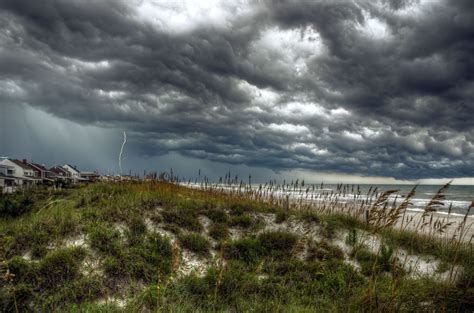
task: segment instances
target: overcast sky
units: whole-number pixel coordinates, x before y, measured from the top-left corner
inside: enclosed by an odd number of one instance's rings
[[[164,0],[66,1],[0,0],[0,155],[31,159],[50,165],[67,162],[103,172],[118,172],[117,158],[124,130],[128,139],[125,149],[124,170],[141,173],[146,170],[171,168],[185,176],[195,175],[199,167],[216,176],[230,170],[242,175],[252,174],[263,179],[298,175],[310,180],[384,182],[465,177],[457,182],[474,183],[474,8],[471,0],[291,1]]]

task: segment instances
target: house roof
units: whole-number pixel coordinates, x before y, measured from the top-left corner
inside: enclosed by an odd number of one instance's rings
[[[49,171],[45,166],[35,163],[29,163],[29,165],[41,171]]]
[[[32,167],[26,164],[19,160],[15,159],[7,159],[9,160],[22,168],[28,170],[35,170]]]
[[[82,170],[81,175],[86,176],[100,176],[98,172],[92,171],[83,171]]]
[[[66,174],[70,173],[63,168],[59,166],[55,166],[51,168],[48,170],[57,174]]]
[[[66,167],[66,166],[70,168],[72,170],[78,173],[80,173],[79,169],[78,171],[76,167],[69,164],[65,164],[64,167]]]

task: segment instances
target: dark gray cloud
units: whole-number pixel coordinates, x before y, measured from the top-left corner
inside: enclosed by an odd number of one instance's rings
[[[305,1],[212,1],[199,7],[196,2],[142,1],[41,1],[5,0],[0,2],[0,106],[25,104],[72,121],[104,128],[128,130],[132,149],[139,155],[150,157],[175,152],[184,156],[237,165],[241,164],[278,170],[305,169],[320,171],[409,178],[474,176],[474,13],[470,1]]]

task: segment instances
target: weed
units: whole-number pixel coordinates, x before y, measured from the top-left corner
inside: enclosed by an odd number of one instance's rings
[[[116,255],[120,253],[121,246],[120,242],[121,238],[120,232],[112,227],[108,227],[102,224],[93,224],[87,229],[88,235],[88,239],[90,243],[91,247],[105,254],[109,254]]]
[[[319,215],[315,212],[311,211],[305,211],[301,213],[300,218],[302,220],[309,223],[320,223],[321,221],[321,219]]]
[[[162,221],[163,223],[163,216],[162,218],[161,214],[155,212],[155,213],[150,216],[150,220],[155,224],[157,225],[161,223]]]
[[[249,228],[253,226],[254,225],[254,221],[252,217],[250,215],[244,214],[240,214],[242,215],[237,215],[232,217],[230,221],[230,226],[237,227],[245,228]]]
[[[214,225],[213,223],[209,230],[209,236],[210,236],[218,241],[227,239],[229,236],[229,229],[227,225],[222,223],[215,223]]]
[[[261,245],[259,241],[255,238],[250,237],[248,238],[234,240],[224,245],[224,257],[228,259],[239,260],[248,263],[256,263],[260,258],[263,253]]]
[[[357,231],[354,227],[353,229],[350,229],[345,241],[347,245],[354,247],[358,242]]]
[[[79,269],[81,262],[85,256],[86,253],[84,249],[80,248],[65,248],[48,253],[38,265],[38,272],[40,284],[44,288],[53,288],[62,283],[73,280],[79,276]]]
[[[457,238],[434,239],[433,233],[445,230],[446,222],[432,222],[431,213],[442,199],[442,189],[425,211],[426,219],[420,226],[434,229],[426,235],[393,229],[396,220],[410,204],[408,198],[400,205],[390,205],[382,198],[371,212],[375,202],[366,202],[365,196],[354,205],[336,200],[338,196],[347,194],[350,186],[338,185],[334,194],[321,194],[316,204],[305,201],[290,203],[288,211],[281,211],[286,203],[271,193],[289,190],[303,192],[297,183],[283,186],[272,183],[271,187],[230,189],[223,192],[208,183],[205,190],[187,188],[166,182],[100,183],[55,192],[42,189],[32,189],[27,195],[32,201],[31,207],[17,216],[4,216],[0,221],[0,287],[0,311],[97,311],[197,311],[263,312],[366,311],[469,311],[473,302],[472,248],[460,240],[464,225],[457,228]],[[224,258],[203,277],[189,276],[181,277],[172,275],[180,265],[178,244],[172,247],[169,239],[146,230],[143,217],[150,217],[154,223],[176,233],[183,248],[209,252],[210,246],[201,235],[187,239],[185,232],[202,231],[199,214],[206,215],[213,221],[208,234],[218,241]],[[445,283],[423,278],[411,278],[401,273],[395,251],[401,246],[410,254],[431,254],[441,261],[439,271],[448,272],[453,278]],[[276,212],[275,221],[280,223],[295,216],[309,222],[305,226],[322,225],[324,238],[321,242],[305,241],[292,234],[280,232],[258,234],[257,229],[262,225],[255,212]],[[353,250],[351,255],[360,265],[363,276],[342,261],[342,252],[330,242],[337,230],[350,230],[346,240]],[[88,254],[81,248],[55,249],[56,244],[79,232],[84,232],[93,252]],[[372,232],[384,242],[378,255],[359,245],[357,238],[359,229]],[[117,282],[127,296],[127,306],[123,308],[97,304],[97,298],[115,293]],[[105,275],[91,274],[83,276],[81,269],[84,260],[96,257],[100,260],[99,264]],[[248,237],[227,242],[229,225],[244,228]],[[307,259],[301,260],[293,256],[300,245],[307,248]],[[29,261],[17,256],[29,251],[37,260]],[[363,219],[368,209],[369,224],[364,223]],[[117,224],[126,228],[123,232],[117,230]],[[136,292],[135,286],[144,287],[143,291]],[[154,210],[159,204],[164,211]],[[221,208],[230,208],[229,214]],[[456,274],[458,267],[463,273]]]
[[[199,255],[205,256],[209,254],[209,251],[210,245],[207,239],[201,235],[199,234],[194,233],[190,233],[188,234],[183,234],[179,236],[179,240],[182,246],[187,249]]]
[[[380,256],[379,254],[378,262],[382,271],[390,272],[393,266],[394,261],[394,250],[392,246],[383,244],[380,249]]]
[[[182,232],[181,228],[175,224],[167,224],[163,226],[163,229],[171,232],[177,235],[180,235]]]
[[[377,261],[377,256],[373,253],[369,251],[369,250],[361,246],[355,246],[351,252],[351,256],[355,258],[359,263],[361,267],[361,273],[367,276],[370,276],[373,272],[378,273],[381,271]]]
[[[14,193],[12,194],[8,194],[0,196],[0,218],[14,218],[22,215],[32,210],[34,202],[28,195],[24,195],[20,193]]]
[[[299,237],[297,235],[287,232],[278,231],[274,232],[267,232],[263,233],[258,236],[258,240],[261,246],[264,255],[273,257],[278,258],[287,258],[291,256],[294,248],[297,242]]]
[[[229,259],[240,260],[250,264],[259,261],[262,257],[283,258],[290,258],[292,254],[292,251],[298,240],[298,236],[290,233],[282,232],[268,232],[260,234],[257,238],[250,237],[232,241],[225,245],[224,256]]]
[[[183,210],[173,209],[174,210],[164,211],[161,213],[165,222],[171,224],[173,224],[191,231],[202,232],[202,226],[200,223],[196,212],[187,209]]]
[[[45,243],[35,243],[31,248],[31,254],[32,258],[38,259],[42,258],[48,253],[48,249]]]
[[[245,213],[250,211],[250,208],[247,206],[243,204],[239,203],[235,203],[231,205],[230,210],[230,214],[233,215],[242,215]]]
[[[279,224],[282,223],[287,220],[289,216],[288,212],[282,210],[278,210],[275,215],[275,223]]]
[[[331,245],[326,241],[324,240],[318,243],[316,242],[310,242],[308,248],[307,261],[314,261],[318,260],[320,261],[324,261],[332,259],[343,260],[344,258],[344,253],[340,248],[336,246]]]
[[[204,210],[203,213],[205,215],[215,223],[227,223],[228,219],[228,214],[223,210],[213,208],[213,209]]]

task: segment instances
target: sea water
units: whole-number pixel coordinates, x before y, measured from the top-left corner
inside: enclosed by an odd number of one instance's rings
[[[339,192],[336,196],[338,185],[328,184],[314,184],[315,188],[313,192],[313,185],[305,186],[302,192],[297,191],[289,192],[292,199],[296,199],[302,197],[306,199],[315,199],[321,198],[321,193],[328,194],[333,193],[333,199],[336,197],[339,202],[350,202],[356,199],[360,201],[367,199],[374,201],[381,192],[389,190],[398,190],[390,196],[389,201],[391,205],[395,200],[397,205],[406,199],[405,198],[415,186],[413,185],[391,185],[385,184],[363,185],[346,185],[346,193]],[[437,214],[447,214],[450,209],[451,215],[458,216],[464,216],[474,200],[474,186],[470,185],[450,185],[448,189],[443,192],[445,198],[441,200],[442,204],[435,206]],[[417,185],[415,193],[410,202],[409,211],[422,211],[443,185]],[[474,217],[474,207],[469,212],[469,217]],[[373,194],[374,188],[377,188],[377,194]],[[367,197],[369,190],[372,197]],[[309,186],[309,192],[306,191]]]

